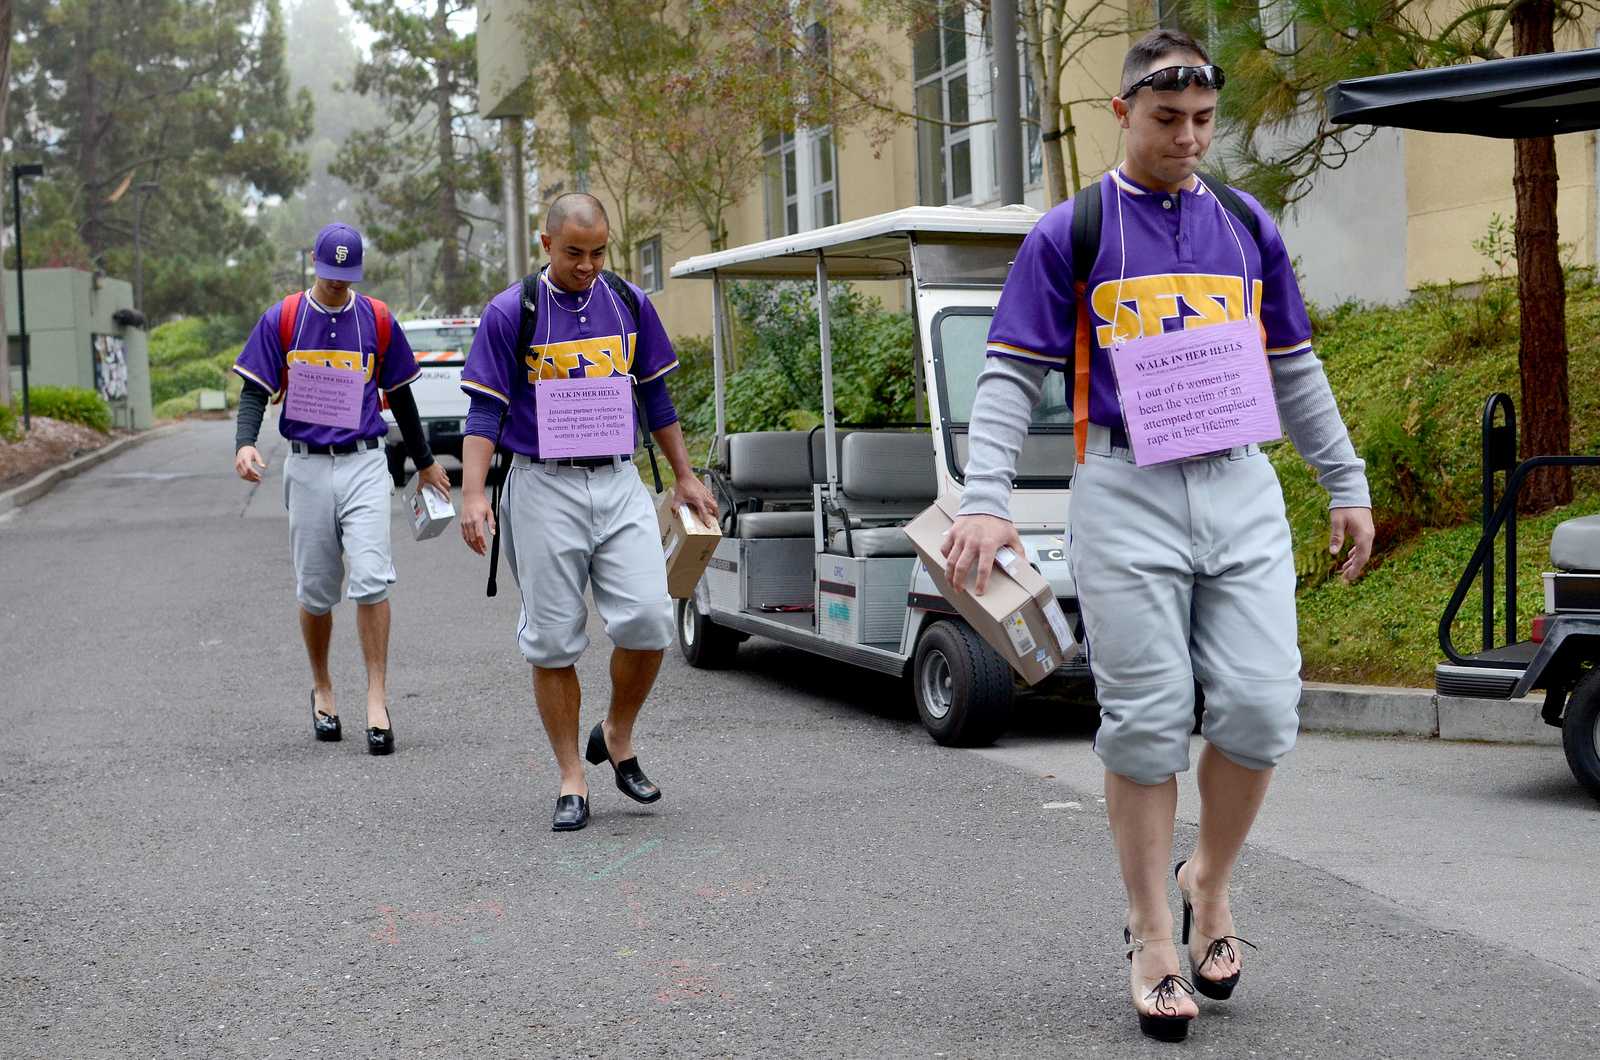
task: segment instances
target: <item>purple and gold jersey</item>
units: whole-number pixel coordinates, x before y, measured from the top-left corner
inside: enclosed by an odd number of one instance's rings
[[[1102,224],[1098,255],[1088,274],[1087,293],[1093,330],[1088,420],[1123,436],[1124,426],[1108,352],[1114,335],[1123,340],[1245,318],[1245,275],[1250,280],[1249,312],[1264,324],[1268,356],[1290,356],[1311,350],[1311,325],[1281,235],[1270,217],[1252,197],[1238,193],[1258,219],[1262,238],[1258,247],[1249,230],[1196,180],[1194,189],[1172,194],[1144,189],[1114,170],[1101,178]],[[1070,199],[1051,209],[1025,238],[1004,285],[988,336],[988,354],[1064,368],[1074,348],[1078,305],[1073,283],[1071,227],[1072,203]]]
[[[536,325],[530,349],[516,349],[522,309],[520,280],[494,297],[485,308],[462,372],[462,389],[472,397],[486,396],[508,408],[501,446],[534,459],[539,458],[534,383],[539,379],[553,379],[633,375],[636,386],[660,379],[679,364],[656,310],[642,290],[629,283],[640,307],[636,326],[621,298],[598,276],[588,291],[576,295],[558,288],[541,273]],[[468,433],[482,433],[472,421]]]
[[[287,354],[280,339],[281,301],[264,312],[232,368],[239,376],[264,388],[277,400],[289,365],[300,363],[363,370],[366,382],[360,428],[355,430],[310,423],[281,415],[278,429],[285,439],[316,445],[340,445],[385,435],[387,427],[381,416],[377,390],[391,391],[414,381],[421,373],[403,330],[391,321],[389,345],[382,360],[382,379],[373,379],[377,361],[377,321],[370,299],[352,292],[352,298],[341,309],[331,310],[318,305],[309,294],[302,297]]]

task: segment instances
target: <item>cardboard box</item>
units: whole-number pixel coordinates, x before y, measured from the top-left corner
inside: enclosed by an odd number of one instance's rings
[[[722,536],[717,525],[706,527],[687,505],[671,506],[672,492],[658,494],[655,501],[668,581],[669,595],[677,599],[687,599],[691,597]]]
[[[1069,625],[1047,580],[1024,559],[1009,549],[1001,550],[983,596],[974,595],[976,571],[970,573],[967,587],[958,590],[950,583],[941,546],[960,508],[960,494],[950,493],[941,497],[904,528],[940,593],[990,646],[1030,685],[1040,682],[1076,653],[1077,646]]]
[[[419,488],[419,475],[413,474],[404,487],[403,498],[409,517],[414,539],[423,540],[438,536],[449,524],[455,513],[453,503],[430,488]]]

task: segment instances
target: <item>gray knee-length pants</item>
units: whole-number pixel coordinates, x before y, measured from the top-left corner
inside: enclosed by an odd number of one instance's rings
[[[1109,771],[1151,785],[1188,768],[1196,678],[1205,692],[1204,737],[1230,759],[1249,768],[1269,768],[1293,747],[1298,729],[1299,671],[1292,552],[1281,489],[1269,460],[1253,445],[1208,458],[1142,468],[1135,466],[1128,451],[1104,444],[1092,446],[1072,481],[1070,561],[1082,611],[1102,718],[1094,746]]]

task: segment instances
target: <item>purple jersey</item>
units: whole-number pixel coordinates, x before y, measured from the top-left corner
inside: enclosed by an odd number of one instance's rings
[[[1092,331],[1088,420],[1122,434],[1124,426],[1107,349],[1112,343],[1114,315],[1121,340],[1245,318],[1245,275],[1249,277],[1248,311],[1264,324],[1268,356],[1290,356],[1311,349],[1311,326],[1283,240],[1273,221],[1252,197],[1239,193],[1260,224],[1261,243],[1197,180],[1194,190],[1172,194],[1143,189],[1115,170],[1101,178],[1102,226],[1098,254],[1089,272],[1087,285]],[[989,332],[987,353],[1064,368],[1075,346],[1077,307],[1071,259],[1072,201],[1052,208],[1026,237],[1008,274]]]
[[[278,429],[284,438],[315,445],[343,445],[362,439],[383,437],[388,429],[379,412],[378,388],[388,391],[410,384],[421,373],[403,330],[391,320],[389,344],[382,360],[382,379],[373,380],[377,359],[376,316],[370,299],[355,293],[345,306],[335,311],[320,306],[308,294],[302,297],[287,354],[280,341],[281,301],[263,313],[233,367],[237,375],[266,389],[274,400],[282,396],[283,381],[288,378],[287,365],[301,363],[362,370],[366,379],[360,428],[355,430],[316,424],[280,416]]]
[[[516,349],[522,310],[520,281],[495,296],[484,310],[462,373],[462,389],[475,398],[485,396],[508,408],[501,445],[513,452],[538,459],[534,381],[541,379],[596,377],[632,374],[637,385],[657,380],[679,365],[656,309],[642,290],[629,283],[639,305],[639,319],[635,325],[625,304],[603,279],[597,278],[588,291],[578,294],[562,291],[541,274],[536,326],[529,350]],[[474,417],[467,432],[495,439]]]

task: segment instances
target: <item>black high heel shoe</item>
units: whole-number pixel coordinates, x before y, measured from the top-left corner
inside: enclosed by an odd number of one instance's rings
[[[1171,973],[1159,980],[1146,996],[1146,1000],[1151,1002],[1153,1011],[1149,1013],[1137,1010],[1141,1032],[1148,1037],[1163,1042],[1184,1041],[1194,1017],[1190,1015],[1178,1015],[1175,1002],[1179,990],[1194,995],[1194,985],[1180,975]],[[1171,941],[1167,939],[1149,940],[1134,938],[1129,927],[1124,927],[1124,941],[1127,948],[1127,957],[1131,964],[1134,953],[1142,951],[1150,941]]]
[[[389,728],[381,728],[370,725],[367,730],[367,749],[369,754],[376,755],[388,755],[393,753],[395,749],[395,742],[391,716]]]
[[[342,737],[342,731],[340,721],[337,715],[323,714],[316,709],[314,690],[311,694],[311,708],[314,734],[316,740],[327,742],[340,741]]]
[[[1224,936],[1213,940],[1208,947],[1206,956],[1196,964],[1188,947],[1193,917],[1192,906],[1187,893],[1178,882],[1183,909],[1181,940],[1190,964],[1194,987],[1203,995],[1214,1000],[1229,1000],[1240,980],[1242,971],[1236,971],[1226,979],[1208,979],[1201,974],[1204,967],[1214,961],[1227,962],[1237,959],[1238,952],[1232,943],[1241,943],[1253,949],[1258,948],[1246,939],[1233,935]],[[1174,872],[1175,880],[1179,880],[1179,873],[1187,861],[1177,862]]]
[[[651,803],[661,798],[661,790],[648,779],[639,766],[636,756],[620,763],[612,762],[618,789],[635,801],[642,803]],[[597,723],[589,737],[585,758],[594,765],[610,759],[603,733],[603,723]]]

